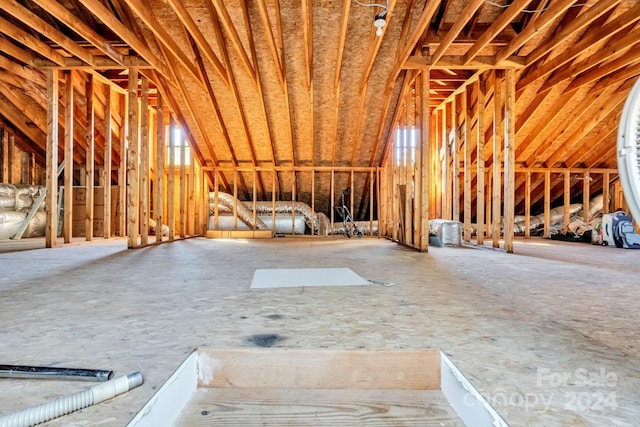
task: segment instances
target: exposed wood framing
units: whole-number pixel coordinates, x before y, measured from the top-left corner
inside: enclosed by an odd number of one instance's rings
[[[85,238],[87,242],[93,240],[94,228],[94,203],[95,165],[95,127],[94,96],[94,81],[92,75],[88,75],[86,82],[86,133],[85,140],[86,156],[85,171],[86,175],[85,182]]]
[[[73,77],[73,71],[65,71],[65,100],[66,104],[64,114],[65,114],[64,141],[64,200],[63,223],[63,231],[64,243],[72,243],[73,199],[73,183],[74,167],[73,152],[74,154],[73,119],[74,104]]]
[[[47,195],[45,204],[46,210],[45,244],[48,249],[57,246],[57,228],[58,224],[57,215],[58,171],[58,91],[59,87],[58,80],[58,70],[49,69],[47,73],[47,135],[46,139],[47,143],[46,160],[46,189]]]

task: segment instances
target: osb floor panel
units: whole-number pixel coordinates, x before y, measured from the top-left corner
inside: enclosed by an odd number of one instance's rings
[[[411,390],[320,390],[298,389],[273,389],[201,388],[196,392],[176,423],[177,426],[231,426],[235,425],[276,427],[285,426],[351,426],[355,425],[378,426],[449,426],[464,427],[464,423],[459,419],[441,392],[436,390],[421,391]]]
[[[196,347],[241,347],[265,343],[292,348],[443,349],[512,426],[640,426],[640,252],[534,239],[516,242],[516,256],[493,250],[462,248],[432,248],[429,253],[418,253],[382,239],[281,239],[246,241],[194,239],[129,251],[124,240],[98,241],[92,244],[74,244],[59,248],[0,254],[0,363],[113,369],[119,375],[141,370],[146,384],[112,400],[50,422],[49,426],[125,425]],[[255,268],[296,268],[348,267],[364,278],[396,283],[390,286],[248,289]],[[0,413],[10,413],[86,387],[89,383],[3,379],[0,388]],[[256,340],[251,337],[262,334],[274,339]]]

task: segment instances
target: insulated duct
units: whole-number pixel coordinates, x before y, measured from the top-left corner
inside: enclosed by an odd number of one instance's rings
[[[241,201],[236,204],[236,209],[238,217],[241,220],[251,228],[253,228],[254,224],[253,212],[246,207]],[[218,204],[225,207],[233,212],[234,208],[234,197],[228,193],[218,192]],[[259,230],[269,230],[269,228],[263,221],[256,217],[255,228]],[[215,192],[209,192],[210,211],[214,209],[215,199]]]
[[[586,223],[591,218],[595,217],[598,213],[602,211],[603,205],[603,196],[599,195],[590,200],[589,207],[589,217],[582,220]],[[564,206],[560,206],[550,210],[550,225],[563,222],[564,218]],[[534,230],[543,226],[544,224],[544,213],[530,217],[530,224],[529,229]],[[525,231],[525,216],[518,216],[515,218],[514,231],[515,234],[523,234]],[[583,208],[582,204],[571,204],[569,207],[569,215],[571,216],[580,212]]]
[[[42,186],[0,184],[0,240],[13,238],[18,231],[25,220],[30,210],[44,189]],[[42,204],[29,223],[23,235],[25,237],[34,237],[45,236],[46,215],[44,209],[44,204]]]
[[[287,214],[291,215],[293,213],[303,216],[305,220],[306,225],[317,233],[318,229],[318,222],[317,215],[312,210],[310,206],[301,202],[280,201],[275,203],[275,214]],[[273,202],[256,202],[256,210],[258,215],[266,215],[271,214],[274,209]],[[253,210],[253,203],[248,203],[247,205],[248,209]]]

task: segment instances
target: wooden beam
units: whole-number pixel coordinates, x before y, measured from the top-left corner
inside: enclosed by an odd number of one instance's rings
[[[226,44],[220,26],[220,22],[218,16],[211,9],[213,28],[216,38],[221,49],[222,58],[226,69],[229,74],[230,88],[232,93],[239,118],[245,135],[247,139],[247,143],[250,155],[250,160],[253,166],[258,166],[253,140],[249,128],[248,121],[246,116],[236,80],[233,75],[230,59]],[[265,195],[263,182],[260,176],[258,178],[258,187],[262,198]],[[221,0],[214,0],[215,3]]]
[[[202,87],[203,83],[198,73],[197,69],[191,61],[184,53],[183,49],[179,47],[172,37],[166,31],[163,25],[159,23],[145,4],[140,0],[124,0],[128,5],[138,16],[154,34],[159,44],[163,45],[184,68],[192,75],[196,83]]]
[[[159,73],[168,78],[169,74],[168,70],[164,63],[154,54],[148,46],[147,42],[138,38],[128,26],[121,21],[98,0],[80,0],[82,4],[106,26],[125,42],[129,47],[135,51],[153,66]],[[69,26],[73,29],[75,25]],[[41,2],[46,0],[37,0]]]
[[[179,178],[179,235],[181,239],[186,237],[185,223],[186,205],[186,147],[187,142],[181,132],[180,144],[179,147],[180,155]]]
[[[492,24],[474,43],[464,56],[464,64],[468,64],[498,35],[514,20],[531,1],[532,0],[515,0],[507,9],[500,14],[500,15]]]
[[[92,241],[94,229],[94,198],[95,166],[95,138],[94,87],[93,76],[88,74],[86,82],[86,116],[87,122],[85,138],[86,157],[85,170],[86,177],[85,180],[86,184],[85,191],[85,237],[86,241]]]
[[[65,79],[65,98],[66,104],[64,113],[65,117],[64,134],[64,192],[63,231],[64,243],[72,243],[73,199],[73,186],[74,164],[73,156],[74,148],[74,135],[73,130],[74,122],[73,118],[74,108],[74,93],[72,79],[73,81],[73,71],[67,71],[64,73]]]
[[[139,134],[140,142],[139,181],[140,188],[139,189],[139,217],[141,240],[141,245],[148,245],[149,219],[149,175],[150,171],[149,164],[149,133],[149,81],[145,76],[141,76],[141,83],[140,120],[140,130]]]
[[[187,186],[188,189],[187,194],[187,210],[186,229],[185,234],[193,236],[198,234],[195,230],[196,220],[196,209],[195,202],[196,204],[195,193],[195,156],[193,150],[190,150],[189,163],[189,170]]]
[[[368,83],[370,74],[385,34],[386,34],[387,24],[382,29],[383,33],[380,37],[376,35],[376,30],[372,26],[367,56],[364,72],[360,82],[359,93],[363,96]],[[388,20],[391,16],[397,0],[392,0],[388,1],[387,18]]]
[[[550,238],[550,214],[551,192],[551,184],[550,171],[546,171],[544,181],[544,225],[543,238]]]
[[[176,123],[174,115],[172,113],[170,117],[169,138],[168,171],[167,194],[167,221],[169,229],[168,236],[169,241],[173,241],[175,238],[175,141],[175,135]],[[218,185],[215,186],[217,196]],[[217,183],[217,172],[215,182]]]
[[[461,94],[461,114],[464,120],[464,137],[462,149],[463,151],[463,174],[464,178],[463,183],[463,242],[470,242],[472,230],[471,228],[472,176],[472,154],[477,142],[472,131],[473,119],[473,111],[471,111],[472,106],[470,98],[471,96],[470,90],[472,86],[467,86],[465,91]]]
[[[60,3],[48,0],[31,0],[36,4],[67,26],[98,49],[116,62],[122,63],[123,55],[116,50],[110,43],[91,28],[87,23],[80,19]]]
[[[352,0],[342,0],[341,19],[340,34],[337,54],[335,74],[334,81],[334,90],[337,95],[340,85],[342,66],[343,56],[349,19],[350,7]],[[259,3],[264,2],[264,0],[260,0]]]
[[[128,139],[127,144],[128,148],[127,157],[127,226],[128,248],[135,248],[138,244],[139,183],[138,169],[139,155],[139,146],[138,91],[138,70],[135,68],[130,68],[128,78],[128,102],[127,106],[128,122]]]
[[[219,75],[223,79],[227,85],[229,84],[227,72],[216,54],[183,4],[183,0],[167,0],[168,3],[172,8],[180,21],[186,29],[193,39],[199,50],[203,52]]]
[[[23,45],[45,57],[57,64],[60,65],[64,64],[64,57],[57,51],[30,33],[18,27],[0,16],[0,32],[13,39]]]
[[[493,185],[492,192],[492,212],[493,216],[492,221],[492,244],[494,248],[499,248],[501,231],[500,227],[501,223],[501,216],[502,172],[501,168],[502,164],[502,152],[503,130],[501,127],[503,117],[504,99],[504,72],[496,69],[494,83],[494,116],[493,121],[492,174]]]
[[[506,85],[505,112],[505,117],[504,164],[504,205],[505,249],[507,253],[513,253],[514,226],[515,206],[515,163],[516,135],[515,131],[516,115],[515,92],[516,88],[516,78],[514,70],[506,70],[505,87]]]
[[[476,220],[477,225],[476,232],[477,245],[484,245],[485,223],[485,155],[484,151],[485,147],[485,128],[484,130],[485,113],[486,81],[480,76],[478,83],[478,94],[476,106],[478,117],[476,127]]]
[[[460,221],[460,145],[461,141],[460,136],[458,112],[458,108],[461,104],[457,99],[462,97],[459,95],[454,98],[452,105],[452,114],[451,118],[452,124],[453,135],[452,159],[452,220],[456,221]],[[464,113],[463,109],[460,113]]]
[[[154,187],[154,217],[156,224],[155,230],[156,236],[156,242],[163,242],[162,229],[164,217],[163,210],[165,202],[163,185],[165,158],[165,132],[164,113],[165,109],[162,95],[158,92],[157,99],[156,132],[156,171]]]
[[[263,25],[265,29],[268,46],[273,59],[281,86],[284,86],[285,82],[285,75],[284,75],[282,62],[276,44],[269,14],[265,0],[257,0],[258,8]],[[345,0],[346,4],[351,2],[349,0]],[[255,75],[259,75],[258,70]]]
[[[267,111],[267,101],[264,94],[263,83],[260,73],[260,68],[257,53],[256,45],[252,28],[250,14],[248,9],[246,3],[242,2],[242,8],[246,26],[248,33],[251,54],[254,59],[254,68],[256,71],[257,89],[260,100],[259,104],[265,121],[267,125],[267,137],[269,141],[270,154],[271,160],[274,166],[278,163],[275,157],[276,148],[275,143],[275,139],[273,135],[273,125],[271,120],[269,120],[269,115]],[[278,188],[280,184],[278,181]]]
[[[242,63],[255,85],[257,85],[256,72],[254,69],[245,49],[244,48],[237,31],[225,6],[223,0],[210,0],[217,13],[217,17],[214,17],[214,21],[218,22],[218,26],[221,23],[225,31],[229,37],[233,46],[239,55]],[[226,47],[219,43],[220,49],[226,51]],[[225,63],[225,67],[228,73],[229,67]]]
[[[38,57],[31,51],[20,47],[14,43],[4,36],[0,34],[0,49],[3,53],[12,57],[17,60],[26,64],[33,67]],[[20,86],[17,83],[16,86]]]
[[[88,64],[94,64],[94,56],[81,46],[25,7],[12,0],[0,0],[0,8],[29,27],[43,35],[43,36],[56,43],[62,48],[79,59]]]
[[[530,228],[531,206],[531,172],[526,172],[525,175],[525,228],[524,232],[526,238],[530,237]]]
[[[420,230],[419,249],[422,251],[428,251],[429,230],[430,208],[430,201],[431,197],[430,190],[431,186],[430,177],[430,171],[432,167],[431,138],[430,118],[431,116],[429,94],[430,81],[428,72],[422,74],[419,82],[421,83],[420,110],[421,115],[420,170],[420,214],[419,218],[420,224]],[[433,153],[436,160],[437,162],[437,153]]]
[[[576,18],[570,21],[561,27],[559,32],[550,39],[545,42],[534,49],[531,53],[527,54],[527,64],[530,64],[540,59],[559,45],[564,42],[573,34],[586,28],[596,20],[621,3],[621,0],[600,0],[587,9]]]
[[[120,237],[127,237],[127,196],[129,188],[126,184],[127,180],[128,172],[127,168],[128,164],[127,156],[128,152],[129,128],[129,120],[128,95],[126,96],[120,96],[120,112],[123,125],[120,136],[120,145],[119,149],[120,155],[120,159],[118,167],[118,178],[119,196],[117,213],[118,231]]]
[[[637,21],[640,20],[640,6],[636,6],[594,31],[587,31],[583,37],[573,45],[546,62],[537,61],[536,65],[529,67],[527,74],[522,77],[517,85],[517,90],[521,90],[528,85],[539,79],[547,76],[551,73],[561,68],[584,52],[593,45],[607,38],[612,39],[618,33],[622,31],[627,31],[634,26]],[[526,64],[531,65],[531,61]]]
[[[434,14],[441,2],[441,0],[432,1],[426,2],[424,9],[412,33],[408,38],[407,43],[398,50],[397,60],[390,76],[387,86],[390,86],[396,80],[401,68],[410,56],[419,40],[423,35],[428,27]],[[400,41],[402,44],[403,40]]]
[[[564,208],[563,223],[563,232],[565,235],[568,231],[568,229],[570,218],[569,210],[570,202],[570,197],[571,181],[570,172],[568,169],[564,171],[564,187],[563,198],[564,202],[563,206]]]
[[[456,18],[454,23],[442,40],[438,47],[431,57],[431,63],[436,64],[455,39],[467,24],[470,19],[474,16],[480,7],[484,4],[485,0],[470,0],[465,7]]]
[[[58,70],[49,70],[47,73],[47,119],[46,148],[46,189],[47,195],[45,204],[46,208],[45,245],[48,249],[57,246],[57,230],[58,222],[57,218],[58,208],[57,204],[58,182],[58,91]]]
[[[303,36],[304,54],[307,86],[311,89],[313,82],[313,2],[310,0],[301,0],[301,4]]]
[[[515,52],[549,25],[551,24],[570,7],[577,1],[575,0],[555,0],[550,5],[539,18],[532,22],[513,38],[510,43],[496,54],[496,64],[501,64]]]
[[[610,173],[608,172],[604,172],[603,175],[603,181],[602,185],[603,191],[603,206],[602,213],[605,214],[609,213],[609,205],[610,207],[609,199]]]
[[[112,135],[112,103],[111,99],[112,91],[108,85],[105,89],[106,95],[104,121],[104,130],[103,132],[105,140],[104,145],[104,162],[103,167],[104,181],[104,213],[103,217],[104,229],[103,237],[107,239],[111,238],[113,230],[111,213],[112,199],[111,195],[112,185],[112,156],[113,152]]]
[[[506,58],[499,63],[495,57],[491,56],[477,56],[466,64],[463,56],[444,56],[439,59],[437,63],[433,63],[429,57],[424,57],[415,55],[410,57],[402,64],[402,69],[413,69],[418,70],[429,69],[452,70],[470,70],[503,69],[521,69],[525,67],[525,57],[519,56],[511,56]]]

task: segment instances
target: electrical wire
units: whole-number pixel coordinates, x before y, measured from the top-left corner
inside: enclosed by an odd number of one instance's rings
[[[484,2],[496,7],[505,9],[511,6],[507,4],[503,5],[494,2],[490,0],[483,0],[486,1]],[[523,13],[540,13],[545,11],[550,7],[546,7],[542,9],[529,10],[527,9],[522,10]],[[569,6],[571,8],[584,6],[590,4],[590,2],[583,2],[585,3],[576,4]],[[353,0],[356,1],[358,0]]]
[[[372,3],[363,3],[358,0],[352,0],[356,3],[362,6],[371,7],[379,7],[384,9],[384,11],[387,11],[388,9],[388,0],[386,1],[386,5],[382,4]]]

